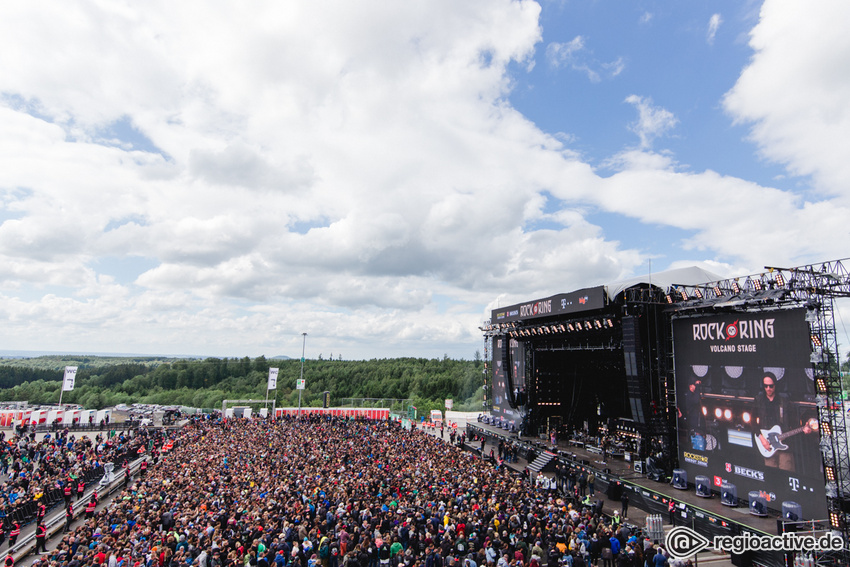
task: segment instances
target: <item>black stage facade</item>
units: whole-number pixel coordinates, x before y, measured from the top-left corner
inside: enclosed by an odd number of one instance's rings
[[[710,496],[729,513],[706,509],[707,497],[692,512],[692,521],[704,516],[706,534],[721,530],[777,533],[777,520],[811,520],[818,529],[840,532],[847,543],[850,491],[847,443],[833,314],[833,299],[850,296],[850,279],[841,261],[787,269],[767,268],[765,273],[725,281],[698,268],[681,269],[494,309],[483,328],[489,368],[485,371],[488,411],[481,426],[504,435],[583,445],[630,458],[628,478],[613,472],[611,477],[651,507],[664,497],[657,481]],[[850,565],[850,552],[837,557],[824,553],[821,563]],[[785,556],[765,554],[759,562],[766,565],[784,565]],[[748,505],[742,518],[735,505],[722,506],[721,502]],[[587,458],[560,456],[567,461],[586,465]]]

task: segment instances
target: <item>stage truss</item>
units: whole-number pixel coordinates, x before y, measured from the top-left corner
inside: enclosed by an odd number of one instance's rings
[[[669,312],[695,311],[714,312],[721,310],[772,308],[790,304],[804,305],[808,310],[806,318],[810,327],[811,362],[817,394],[821,456],[823,460],[830,528],[842,533],[846,546],[840,557],[821,557],[838,565],[850,565],[850,480],[850,455],[843,402],[838,345],[835,323],[835,299],[850,298],[850,275],[846,265],[850,258],[789,268],[766,267],[763,273],[694,285],[672,285],[666,291],[653,286],[637,286],[624,291],[624,305],[665,306]],[[658,359],[655,367],[650,369],[650,375],[656,377],[665,412],[650,422],[651,433],[664,435],[673,430],[676,402],[673,374],[672,348],[667,348],[667,358]],[[492,324],[488,319],[480,328],[485,339],[485,360],[491,362],[484,372],[487,409],[491,408],[492,381],[491,341],[498,336],[507,337],[523,323]]]
[[[716,310],[726,308],[748,309],[794,303],[806,306],[810,332],[811,360],[817,395],[821,455],[823,460],[830,528],[841,532],[846,543],[842,557],[827,558],[839,565],[850,565],[850,479],[850,457],[844,407],[842,403],[842,390],[839,353],[834,314],[836,299],[850,297],[850,275],[845,264],[849,259],[832,261],[790,268],[766,267],[763,273],[698,285],[674,285],[669,288],[663,298],[673,311],[694,310]]]

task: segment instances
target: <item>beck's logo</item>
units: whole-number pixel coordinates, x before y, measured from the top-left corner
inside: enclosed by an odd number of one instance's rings
[[[764,481],[764,472],[733,464],[726,462],[726,472],[732,472],[736,475],[759,481]]]

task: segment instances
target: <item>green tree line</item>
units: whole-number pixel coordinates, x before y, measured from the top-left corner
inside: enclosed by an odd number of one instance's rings
[[[53,356],[28,359],[0,360],[0,401],[27,401],[31,404],[58,404],[64,365],[78,365],[75,389],[62,395],[62,403],[74,403],[90,409],[98,409],[124,403],[142,403],[211,408],[220,407],[223,399],[265,399],[269,367],[279,367],[277,389],[269,393],[270,398],[276,398],[278,406],[296,406],[299,400],[295,384],[301,373],[301,361],[259,358],[209,358],[202,360],[145,359],[85,357],[85,359]],[[403,358],[356,361],[330,360],[305,360],[304,367],[306,389],[302,391],[302,406],[321,406],[323,391],[330,391],[331,406],[339,406],[343,398],[387,398],[412,399],[421,416],[432,409],[442,409],[446,397],[454,400],[456,409],[476,411],[482,408],[483,365],[479,355],[473,360]]]

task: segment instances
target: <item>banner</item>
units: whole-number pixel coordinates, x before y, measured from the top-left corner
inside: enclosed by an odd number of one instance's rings
[[[270,368],[269,370],[268,385],[267,390],[275,390],[276,388],[277,379],[279,371],[279,368]]]
[[[62,388],[62,391],[73,391],[75,384],[75,379],[78,367],[74,366],[66,366],[65,369]]]
[[[724,483],[736,485],[738,498],[749,499],[753,493],[762,496],[770,508],[781,511],[785,502],[802,505],[802,518],[827,518],[822,461],[819,448],[818,408],[810,359],[811,349],[805,308],[782,310],[724,313],[673,320],[680,467],[688,472],[688,481],[696,483],[701,476],[719,493]]]

